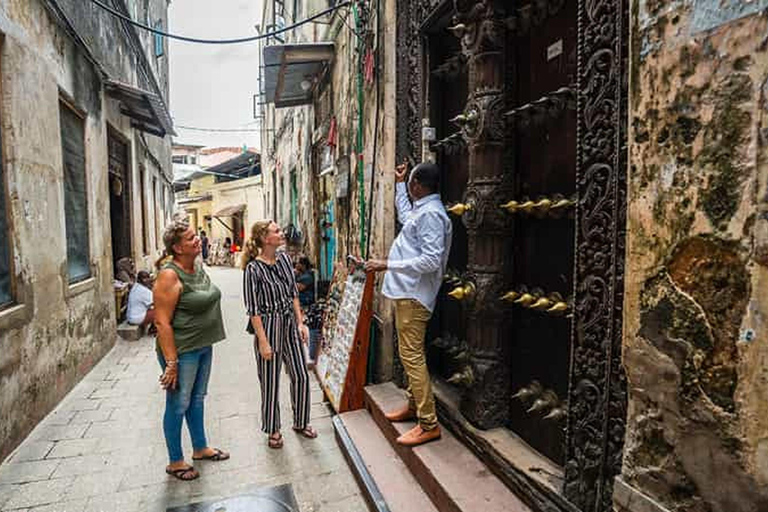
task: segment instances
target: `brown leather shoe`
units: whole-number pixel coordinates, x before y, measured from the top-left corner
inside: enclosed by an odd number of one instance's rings
[[[391,412],[385,414],[386,419],[393,422],[400,422],[405,421],[412,420],[416,418],[416,411],[408,406],[410,405],[406,405],[401,408]]]
[[[417,426],[398,437],[396,441],[402,445],[411,447],[423,444],[441,438],[441,431],[439,426],[436,427],[430,430],[423,430],[419,424]]]

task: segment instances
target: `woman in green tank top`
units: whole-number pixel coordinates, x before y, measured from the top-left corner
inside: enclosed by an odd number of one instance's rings
[[[181,444],[182,421],[186,417],[193,447],[193,460],[208,460],[219,461],[229,459],[229,454],[219,449],[209,447],[206,440],[204,420],[204,401],[212,363],[212,345],[225,338],[220,302],[222,293],[211,281],[198,258],[201,252],[201,241],[186,221],[175,221],[163,231],[164,255],[157,263],[159,273],[153,290],[156,314],[158,357],[163,373],[159,380],[166,391],[166,407],[163,422],[163,427],[169,455],[169,464],[166,469],[167,473],[181,480],[195,480],[200,474],[184,460]]]

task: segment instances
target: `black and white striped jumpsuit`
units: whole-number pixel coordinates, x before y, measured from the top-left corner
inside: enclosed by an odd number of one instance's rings
[[[261,386],[262,408],[262,430],[269,435],[280,430],[279,384],[282,362],[286,363],[291,381],[291,398],[294,415],[294,428],[303,430],[308,426],[310,413],[310,399],[309,376],[307,371],[305,357],[298,331],[293,304],[293,300],[297,295],[293,266],[290,257],[284,253],[279,253],[275,264],[271,264],[255,259],[248,264],[244,273],[244,294],[245,304],[249,317],[260,316],[268,340],[273,352],[273,357],[269,360],[265,360],[258,351],[258,340],[254,336],[254,346],[258,369],[258,375]]]

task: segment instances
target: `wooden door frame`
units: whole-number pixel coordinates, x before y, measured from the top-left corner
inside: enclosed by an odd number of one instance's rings
[[[574,266],[573,314],[566,442],[565,483],[561,493],[565,500],[549,496],[542,486],[512,467],[504,480],[536,510],[578,510],[584,512],[608,512],[612,506],[613,478],[621,472],[627,405],[626,382],[621,360],[626,214],[627,128],[629,13],[629,0],[578,0],[578,37],[577,162],[576,251]],[[459,4],[465,12],[470,4],[481,9],[495,10],[494,0],[397,0],[397,60],[396,161],[420,159],[422,119],[425,114],[424,26],[438,13]],[[546,5],[572,0],[545,0]]]

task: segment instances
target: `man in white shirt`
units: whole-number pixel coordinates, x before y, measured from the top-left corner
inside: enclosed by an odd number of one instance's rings
[[[146,271],[138,271],[137,277],[137,281],[131,288],[128,298],[126,317],[128,323],[134,325],[139,325],[143,327],[154,324],[155,314],[153,307],[152,280],[150,274]]]
[[[386,271],[382,291],[383,295],[394,300],[400,355],[409,383],[408,390],[409,402],[400,409],[386,415],[390,421],[404,421],[418,417],[418,425],[398,438],[398,443],[408,446],[414,446],[439,438],[440,434],[425,353],[424,338],[429,320],[433,311],[446,267],[451,246],[452,226],[439,195],[440,170],[434,163],[421,163],[413,168],[406,188],[406,168],[405,163],[395,170],[397,215],[403,227],[392,246],[387,260],[369,260],[364,267],[369,271]],[[409,201],[408,192],[414,202]]]

